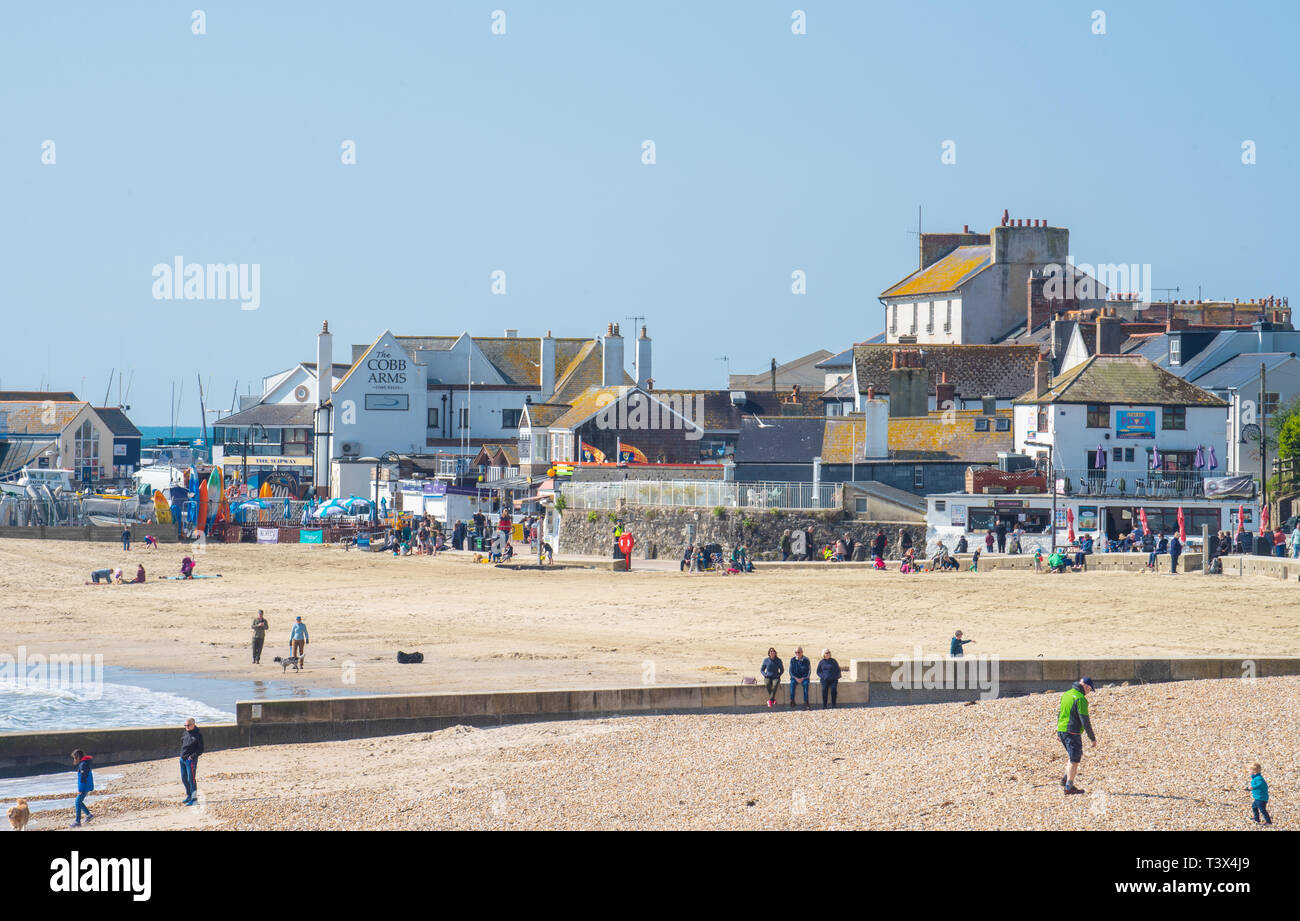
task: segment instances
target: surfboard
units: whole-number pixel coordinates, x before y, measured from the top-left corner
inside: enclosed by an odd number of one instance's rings
[[[155,490],[153,496],[157,523],[162,524],[172,524],[172,519],[171,512],[166,498],[160,490]]]
[[[206,520],[210,522],[217,520],[223,496],[223,482],[222,471],[219,466],[215,466],[212,471],[206,484],[207,501]]]
[[[198,499],[194,524],[194,529],[205,531],[206,529],[207,512],[209,499],[208,496],[208,484],[205,482],[201,482],[198,488]]]

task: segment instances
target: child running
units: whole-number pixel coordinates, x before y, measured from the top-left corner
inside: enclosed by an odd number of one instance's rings
[[[1250,788],[1252,795],[1252,814],[1254,822],[1258,824],[1262,814],[1265,825],[1272,825],[1271,818],[1267,810],[1267,805],[1269,797],[1268,785],[1261,773],[1262,769],[1260,763],[1252,763],[1251,768]]]

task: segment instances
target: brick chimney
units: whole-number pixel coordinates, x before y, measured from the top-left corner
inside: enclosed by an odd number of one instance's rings
[[[1035,396],[1040,398],[1044,396],[1050,391],[1052,378],[1051,363],[1047,358],[1046,354],[1041,354],[1034,367],[1034,388]]]
[[[955,385],[948,382],[946,371],[941,373],[941,379],[936,385],[936,410],[943,412],[950,403],[952,408],[956,409],[956,390]]]

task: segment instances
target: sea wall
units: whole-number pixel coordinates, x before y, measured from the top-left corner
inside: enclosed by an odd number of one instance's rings
[[[622,520],[625,530],[631,531],[637,542],[632,558],[679,558],[688,541],[689,528],[694,526],[695,544],[719,543],[728,551],[737,543],[744,543],[754,560],[779,559],[780,538],[784,531],[813,527],[815,542],[819,547],[828,544],[848,533],[865,548],[880,526],[890,539],[890,556],[894,557],[899,528],[907,529],[919,554],[925,549],[925,524],[916,522],[883,522],[866,521],[847,516],[842,510],[804,511],[652,507],[628,505],[617,511],[570,508],[563,512],[557,553],[613,555],[613,515]]]
[[[19,733],[0,733],[0,776],[12,776],[72,770],[71,752],[80,749],[93,756],[96,767],[156,759],[171,756],[179,757],[182,729],[178,726],[161,727],[138,727]],[[241,745],[238,727],[234,722],[202,725],[206,750],[213,750],[237,747]]]
[[[718,684],[594,689],[326,697],[264,701],[241,701],[236,704],[237,722],[202,726],[207,751],[256,745],[302,743],[434,731],[460,725],[487,727],[533,722],[640,715],[765,712],[766,692],[762,685]],[[1084,674],[1102,685],[1224,678],[1243,679],[1300,675],[1300,657],[1185,657],[982,660],[974,655],[955,662],[943,654],[923,658],[923,663],[938,663],[940,683],[900,678],[900,662],[886,659],[851,659],[837,698],[843,706],[888,706],[979,700],[987,694],[973,679],[996,676],[998,697],[1062,691]],[[93,754],[98,766],[177,757],[181,732],[175,726],[0,734],[0,777],[70,769],[69,753],[77,747]],[[788,707],[789,683],[778,692],[779,706]],[[963,686],[954,686],[958,667],[969,670]],[[821,689],[815,680],[808,695],[816,707]]]
[[[22,527],[0,527],[0,538],[82,541],[120,542],[122,527],[70,526],[48,526],[38,525]],[[130,529],[132,533],[132,541],[142,544],[145,533],[152,535],[161,543],[178,544],[175,525],[151,525],[133,524]]]

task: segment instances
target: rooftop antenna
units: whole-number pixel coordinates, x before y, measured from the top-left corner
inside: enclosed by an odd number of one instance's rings
[[[726,385],[729,390],[730,388],[730,361],[729,357],[724,355],[714,359],[724,363],[726,374]]]
[[[633,331],[632,338],[634,346],[633,352],[634,362],[634,379],[640,381],[639,368],[639,362],[635,347],[635,341],[639,335],[639,331],[644,325],[647,318],[643,315],[639,316],[629,316],[624,318],[633,321]]]

